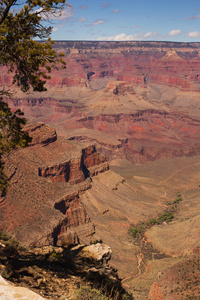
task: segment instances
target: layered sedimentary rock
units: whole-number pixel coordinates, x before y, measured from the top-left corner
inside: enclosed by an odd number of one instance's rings
[[[89,176],[98,174],[98,172],[102,172],[108,170],[108,164],[106,161],[104,156],[96,151],[96,149],[94,145],[83,148],[81,156],[75,159],[69,159],[65,161],[51,166],[43,167],[39,167],[38,172],[39,176],[47,177],[51,179],[51,181],[56,182],[69,182],[73,184],[82,182]],[[95,167],[97,172],[93,171],[90,175],[90,168]]]
[[[28,94],[24,94],[19,91],[15,94],[12,101],[8,100],[12,109],[20,108],[24,111],[28,121],[41,121],[49,124],[56,129],[59,134],[71,140],[88,141],[95,144],[99,151],[106,155],[107,159],[125,158],[135,163],[141,163],[166,157],[189,156],[199,154],[200,150],[198,141],[200,112],[199,90],[200,86],[199,66],[200,68],[199,43],[138,42],[75,42],[57,41],[54,48],[65,53],[66,69],[62,70],[54,69],[51,74],[52,78],[47,84],[48,91],[44,93],[29,92]],[[55,181],[81,182],[88,171],[84,168],[84,162],[79,160],[73,161],[69,158],[64,160],[59,164],[52,163],[47,166],[40,166],[39,174]],[[7,72],[4,66],[2,73],[0,84],[4,86],[8,84]],[[56,138],[52,131],[52,139]]]
[[[87,117],[80,119],[79,122],[89,129],[97,130],[115,135],[115,131],[123,138],[121,141],[121,147],[123,148],[124,156],[133,162],[143,162],[157,159],[163,157],[191,156],[199,154],[200,145],[198,141],[200,130],[200,122],[183,115],[173,114],[165,111],[147,110],[133,114],[103,115]],[[112,155],[116,152],[113,148]],[[106,156],[110,156],[108,152]]]
[[[136,85],[151,82],[165,83],[170,85],[174,85],[184,89],[199,89],[199,66],[200,62],[199,55],[199,43],[184,43],[162,42],[77,42],[57,41],[54,46],[58,52],[64,52],[67,65],[65,70],[54,70],[49,84],[52,86],[70,86],[83,85],[95,79],[110,78],[117,80],[127,81]],[[0,81],[1,84],[10,84],[12,81],[12,75],[7,75],[6,68],[3,66]]]
[[[148,80],[154,82],[164,82],[168,84],[175,85],[188,89],[196,86],[184,84],[178,79],[180,78],[188,80],[187,75],[191,75],[191,73],[198,75],[198,71],[199,57],[198,53],[199,47],[198,43],[185,44],[181,43],[153,42],[69,42],[61,41],[56,43],[55,48],[58,50],[62,49],[65,53],[65,57],[67,64],[67,69],[65,73],[67,74],[74,75],[74,77],[81,77],[92,81],[92,79],[106,77],[112,77],[118,80],[128,81],[134,84],[146,84]],[[162,75],[166,75],[166,78],[152,76],[153,74]],[[198,76],[196,79],[196,83],[198,83]]]
[[[12,101],[8,100],[9,104],[13,110],[21,107],[29,122],[38,121],[47,123],[55,128],[58,134],[48,126],[41,124],[37,128],[29,124],[29,132],[33,137],[32,146],[26,149],[18,149],[7,157],[6,171],[12,184],[7,196],[0,203],[1,210],[0,217],[4,229],[14,233],[17,239],[25,244],[49,244],[69,246],[81,242],[103,239],[113,250],[112,265],[119,270],[124,286],[134,292],[134,297],[142,300],[147,299],[149,294],[150,299],[179,299],[178,284],[181,280],[179,263],[185,259],[182,255],[189,255],[198,244],[199,239],[196,231],[199,225],[199,160],[200,148],[199,137],[200,131],[199,70],[200,64],[199,43],[133,42],[69,42],[61,41],[55,43],[55,50],[64,52],[67,65],[65,70],[53,70],[51,79],[47,84],[48,91],[42,94],[29,91],[28,95],[17,91]],[[183,200],[175,213],[173,223],[156,226],[146,233],[142,241],[134,240],[129,231],[130,226],[135,226],[140,222],[148,222],[168,208],[168,203],[175,199],[178,192],[184,193]],[[10,85],[12,79],[2,67],[0,81],[2,86]],[[120,172],[121,176],[111,171],[105,172],[94,178],[92,176],[108,169],[103,153],[111,162],[114,171]],[[194,275],[192,279],[196,285],[197,269],[192,269]],[[157,274],[162,268],[163,274],[155,280]],[[185,299],[189,299],[184,289]],[[179,229],[181,234],[174,235]],[[166,239],[170,242],[166,248]],[[169,278],[175,274],[171,282]]]
[[[5,166],[6,172],[12,183],[7,195],[0,202],[0,223],[1,229],[13,233],[18,240],[24,244],[29,245],[59,244],[75,244],[81,241],[90,240],[94,232],[94,226],[89,217],[83,205],[79,199],[79,195],[91,187],[90,168],[94,169],[92,176],[109,168],[104,156],[98,153],[93,145],[84,144],[57,138],[56,131],[41,123],[36,125],[32,124],[28,125],[24,130],[31,133],[32,141],[29,147],[13,151],[5,159]],[[66,161],[70,163],[70,168],[66,168]],[[49,163],[53,166],[48,167]]]

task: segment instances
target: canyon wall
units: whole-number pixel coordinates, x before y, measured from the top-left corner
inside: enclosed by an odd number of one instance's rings
[[[39,121],[37,125],[29,124],[25,129],[33,138],[29,147],[11,152],[5,159],[5,169],[11,183],[8,194],[0,200],[0,221],[1,229],[12,233],[16,239],[26,245],[39,246],[47,244],[65,246],[81,243],[88,243],[94,239],[102,239],[113,247],[113,266],[120,269],[124,286],[133,290],[136,295],[144,292],[144,300],[152,284],[149,299],[169,299],[175,295],[179,297],[177,289],[168,279],[175,272],[176,282],[181,280],[176,267],[169,269],[176,261],[175,257],[162,257],[163,253],[156,260],[157,249],[151,249],[154,252],[149,262],[149,248],[141,249],[137,243],[129,234],[130,227],[140,222],[147,222],[165,210],[169,202],[174,200],[178,192],[183,191],[188,202],[183,201],[180,207],[185,207],[185,215],[180,217],[180,224],[190,223],[190,213],[199,213],[190,198],[194,194],[199,204],[199,163],[200,145],[199,139],[200,131],[200,77],[199,72],[200,66],[199,43],[145,42],[75,42],[57,41],[54,46],[57,52],[63,52],[66,65],[64,70],[54,69],[47,84],[47,93],[38,93],[31,90],[24,94],[14,86],[15,93],[12,99],[5,99],[13,110],[22,109],[29,123]],[[11,86],[12,74],[7,74],[6,67],[1,67],[0,86],[5,87]],[[160,269],[159,262],[163,263],[162,268],[169,268],[155,281],[155,276]],[[121,176],[112,171],[108,171],[108,159],[114,167]],[[167,230],[169,224],[163,224],[163,229]],[[184,236],[182,240],[190,240]],[[184,235],[186,230],[180,230]]]
[[[32,138],[31,146],[13,151],[7,156],[5,156],[5,170],[12,183],[5,197],[2,197],[0,203],[0,225],[1,229],[7,232],[11,232],[20,242],[26,245],[39,246],[47,244],[56,245],[69,245],[89,241],[95,231],[94,226],[87,213],[84,206],[80,201],[80,195],[91,188],[91,177],[110,169],[103,155],[97,152],[94,145],[83,143],[72,142],[60,138],[52,128],[41,123],[38,124],[28,124],[24,129]]]
[[[182,89],[191,90],[199,90],[199,80],[200,82],[199,71],[200,60],[199,51],[199,43],[189,43],[151,42],[73,42],[57,41],[54,46],[57,51],[65,53],[66,69],[62,72],[53,72],[50,84],[63,85],[75,85],[82,82],[91,82],[95,79],[108,78],[112,78],[118,81],[126,81],[136,85],[152,83],[166,84],[170,86],[177,86]]]
[[[96,79],[109,78],[119,81],[126,81],[135,85],[139,85],[151,83],[166,84],[170,86],[177,86],[182,89],[191,90],[199,90],[199,84],[200,80],[199,71],[200,60],[199,49],[199,43],[152,42],[99,42],[57,41],[54,45],[55,50],[59,53],[64,53],[64,59],[66,62],[66,69],[62,70],[52,69],[51,80],[47,83],[51,86],[69,86],[86,85]],[[10,85],[12,81],[12,73],[8,74],[6,67],[1,67],[0,85]]]

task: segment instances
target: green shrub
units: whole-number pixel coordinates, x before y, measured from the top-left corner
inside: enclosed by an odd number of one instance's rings
[[[138,229],[137,228],[138,233],[142,233],[144,229],[144,224],[142,223],[143,224],[139,224]]]
[[[90,245],[99,243],[103,243],[103,241],[101,239],[99,240],[90,241]]]
[[[159,217],[159,221],[162,222],[168,222],[173,221],[171,220],[175,217],[174,216],[171,212],[166,212],[168,213],[165,213]]]
[[[61,253],[53,252],[49,254],[49,258],[48,256],[50,262],[55,262],[63,264],[64,263],[64,259],[62,254]]]
[[[156,223],[156,218],[155,220],[154,218],[149,221],[149,222],[151,225],[155,225]]]
[[[136,227],[132,227],[131,230],[131,232],[134,238],[137,236],[138,231]]]
[[[179,192],[177,197],[173,202],[174,204],[178,203],[177,204],[181,202],[183,200],[181,195]]]
[[[8,234],[0,230],[0,239],[4,241],[8,241],[9,240],[13,238]]]
[[[101,291],[94,288],[91,288],[90,286],[84,285],[86,286],[80,286],[80,288],[76,291],[74,300],[79,300],[109,300],[109,298],[104,295],[103,295]]]

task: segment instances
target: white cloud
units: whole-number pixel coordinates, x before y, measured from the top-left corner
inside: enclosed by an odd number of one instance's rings
[[[80,19],[79,17],[79,22],[83,23],[87,21],[87,19],[83,17],[81,17]]]
[[[90,27],[103,24],[105,23],[105,20],[101,19],[100,19],[86,26],[89,27]]]
[[[81,5],[80,8],[83,9],[88,9],[88,5]]]
[[[190,38],[195,38],[200,37],[200,31],[194,31],[192,32],[188,32],[188,34],[186,36]]]
[[[129,28],[134,29],[138,27],[138,25],[134,25]]]
[[[58,18],[60,20],[67,20],[73,17],[74,15],[73,10],[70,8],[68,8],[64,10],[60,16],[55,17],[56,20]]]
[[[110,3],[108,2],[106,2],[100,6],[103,8],[105,8],[110,6]]]
[[[58,27],[54,27],[52,30],[52,32],[56,32],[58,29]]]
[[[185,21],[192,20],[200,19],[200,15],[198,15],[196,16],[188,17],[184,19]]]
[[[42,11],[44,10],[42,8],[38,8],[40,9],[36,10],[36,12],[41,12],[41,14],[42,18],[51,20],[66,21],[74,16],[73,9],[70,7],[66,7],[64,10],[59,12],[59,11],[53,14],[49,14],[45,13],[45,15]]]
[[[117,10],[112,11],[112,13],[119,13],[119,9],[115,9]]]
[[[145,33],[138,33],[134,35],[127,35],[124,33],[119,34],[115,36],[109,37],[100,37],[96,40],[100,40],[115,41],[125,41],[140,40],[144,40],[150,38],[152,38],[158,35],[158,33],[157,32],[151,33],[153,32],[146,32],[148,33],[143,34]]]
[[[168,34],[168,36],[172,36],[170,37],[181,35],[183,32],[179,29],[173,29],[175,30],[171,30]]]
[[[145,38],[149,38],[148,37],[152,36],[152,32],[147,32],[144,36]]]

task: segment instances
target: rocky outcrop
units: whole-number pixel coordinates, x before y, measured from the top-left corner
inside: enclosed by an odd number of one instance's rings
[[[56,132],[48,126],[41,124],[30,124],[24,128],[32,137],[32,144],[25,148],[16,150],[10,153],[5,159],[5,169],[11,181],[11,186],[6,196],[0,203],[0,228],[13,234],[21,244],[34,246],[53,245],[72,245],[81,242],[85,243],[90,241],[91,237],[94,233],[94,226],[86,212],[84,205],[80,202],[79,195],[83,193],[92,186],[90,176],[93,176],[108,169],[108,165],[103,155],[97,152],[95,146],[79,142],[66,140],[57,136]],[[46,166],[51,167],[41,167],[41,165]],[[13,208],[15,212],[13,215]]]
[[[9,283],[0,276],[0,298],[3,299],[8,299],[12,300],[16,299],[33,300],[43,300],[46,298],[44,298],[27,288],[26,288],[19,286],[19,287]]]
[[[101,154],[97,152],[95,146],[93,145],[82,149],[82,153],[79,158],[75,159],[70,159],[59,164],[54,165],[46,167],[40,167],[38,170],[38,176],[48,177],[51,181],[56,182],[69,182],[73,184],[83,182],[87,177],[96,175],[101,172],[109,169],[108,163],[105,161],[105,157]]]
[[[101,243],[98,243],[94,244],[84,247],[82,251],[84,252],[93,259],[99,262],[104,262],[102,261],[108,262],[106,261],[110,260],[112,252],[111,248],[107,245]]]
[[[54,46],[57,51],[61,50],[65,53],[66,69],[62,70],[53,69],[48,86],[66,87],[79,85],[83,87],[90,81],[98,79],[107,78],[114,79],[118,81],[126,81],[136,85],[143,85],[145,80],[146,74],[148,74],[150,82],[166,84],[179,87],[185,90],[198,89],[195,85],[195,79],[189,76],[198,76],[200,63],[199,56],[199,43],[184,43],[162,42],[73,42],[64,41],[60,42],[56,42]],[[6,67],[1,67],[0,85],[10,85],[12,82],[12,74],[8,75]]]
[[[31,143],[30,141],[29,145],[42,144],[47,144],[55,142],[57,139],[57,135],[55,129],[52,128],[48,126],[43,123],[40,123],[36,124],[32,123],[27,125],[26,125],[23,130],[28,133],[31,138]]]
[[[1,258],[0,271],[10,281],[4,280],[0,275],[0,300],[14,300],[18,299],[22,300],[63,299],[81,299],[80,291],[85,293],[83,297],[88,299],[88,294],[92,300],[99,296],[99,290],[102,290],[101,297],[105,298],[112,293],[113,298],[120,298],[132,299],[132,297],[124,290],[122,286],[116,270],[109,266],[107,262],[110,258],[111,251],[109,246],[96,244],[89,252],[87,246],[83,244],[73,247],[60,247],[46,246],[29,249],[25,249],[19,246],[14,240],[4,241],[0,239],[0,250]]]
[[[40,167],[38,170],[38,175],[41,176],[49,178],[52,182],[71,182],[72,184],[77,183],[83,182],[85,178],[81,168],[81,163],[80,157],[79,159],[73,160],[70,159],[62,163],[56,165],[45,167]]]
[[[84,192],[83,191],[78,191],[76,192],[61,198],[54,205],[55,209],[60,211],[65,217],[54,229],[52,234],[53,240],[53,244],[59,246],[69,246],[74,245],[80,242],[79,236],[82,240],[83,243],[83,237],[88,237],[93,235],[95,231],[94,226],[86,212],[84,205],[80,202],[79,198],[79,194]]]
[[[135,93],[134,89],[132,85],[127,83],[127,82],[110,81],[107,85],[106,87],[109,91],[109,89],[113,90],[113,93],[116,95],[123,95],[128,93],[132,94],[136,94]]]

